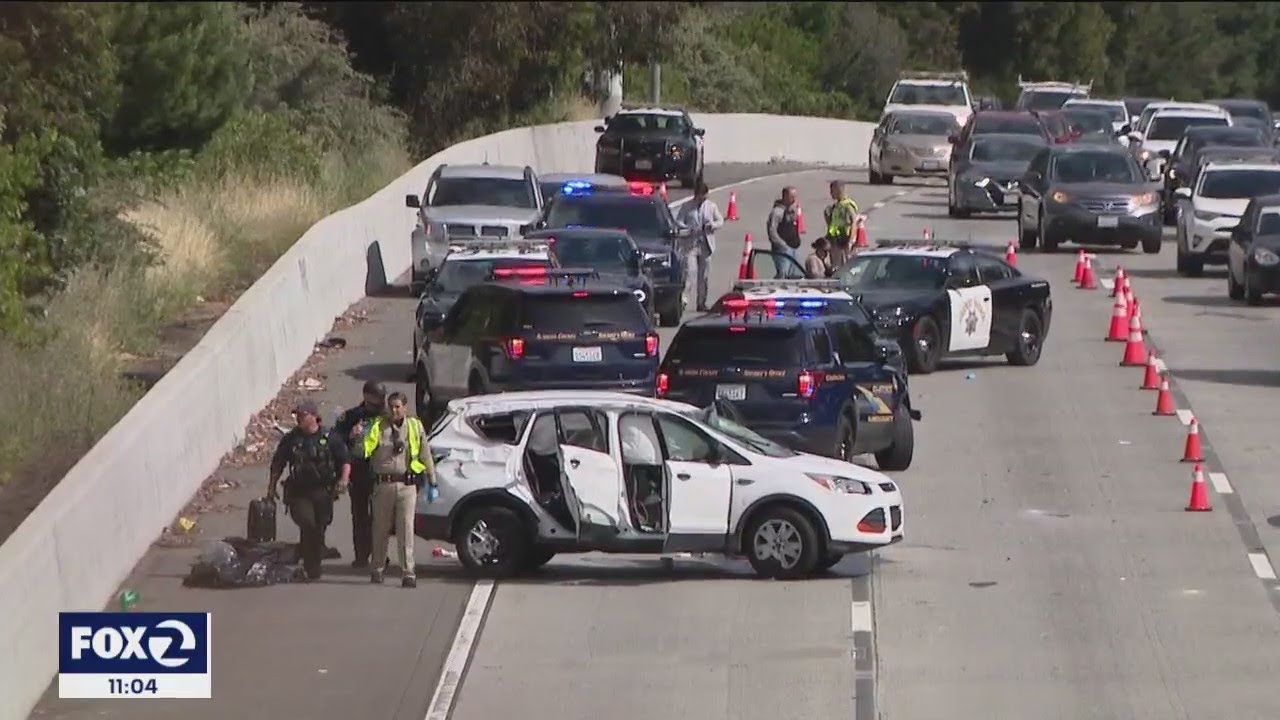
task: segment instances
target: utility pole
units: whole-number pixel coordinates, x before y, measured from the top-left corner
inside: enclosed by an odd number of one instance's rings
[[[656,106],[660,104],[661,100],[661,71],[660,64],[656,61],[652,61],[651,64],[650,92],[652,105]]]

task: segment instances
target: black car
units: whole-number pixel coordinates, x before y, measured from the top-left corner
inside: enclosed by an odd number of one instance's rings
[[[691,188],[702,175],[704,159],[702,138],[706,130],[696,127],[688,113],[682,110],[659,108],[622,109],[594,129],[601,134],[596,146],[595,172],[657,182],[679,180],[684,187]]]
[[[1162,234],[1158,188],[1140,167],[1131,151],[1124,147],[1074,143],[1047,147],[1034,158],[1019,185],[1018,233],[1021,248],[1055,252],[1062,242],[1071,241],[1079,244],[1116,245],[1129,250],[1141,244],[1144,253],[1153,254],[1160,252]]]
[[[1228,294],[1231,300],[1244,300],[1250,305],[1260,305],[1263,294],[1280,294],[1280,194],[1254,197],[1246,208],[1237,227],[1232,230],[1228,254]]]
[[[598,275],[600,280],[617,284],[632,290],[651,317],[656,319],[653,281],[643,267],[644,254],[628,234],[624,230],[577,228],[573,229],[543,230],[526,235],[525,240],[541,240],[547,242],[551,258],[557,267],[591,267]]]
[[[746,426],[765,437],[794,449],[852,462],[856,455],[873,452],[882,471],[907,470],[914,453],[913,417],[905,374],[892,363],[898,348],[877,341],[870,319],[843,314],[818,315],[759,307],[706,315],[682,324],[664,358],[658,376],[657,396],[702,406],[722,399],[732,403]]]
[[[1274,131],[1272,121],[1272,111],[1267,102],[1257,99],[1236,98],[1232,99],[1214,99],[1205,101],[1222,108],[1232,116],[1233,124],[1256,128],[1265,132],[1266,143],[1272,143],[1274,139]]]
[[[660,324],[673,327],[678,325],[684,312],[685,267],[677,249],[678,241],[688,233],[679,227],[669,207],[648,184],[633,187],[628,191],[609,190],[599,191],[591,188],[563,191],[548,203],[538,224],[538,230],[554,230],[580,228],[620,229],[628,234],[644,254],[643,269],[651,277],[654,290],[654,305],[659,316]]]
[[[628,288],[600,281],[591,269],[559,269],[540,272],[494,272],[496,281],[477,284],[465,291],[439,325],[430,332],[415,377],[418,413],[428,420],[437,416],[450,399],[505,391],[574,389],[619,391],[652,397],[659,358],[659,338],[637,296]]]
[[[1024,174],[1032,158],[1049,143],[1044,138],[1036,135],[981,134],[973,136],[966,144],[957,146],[953,154],[948,181],[948,213],[953,217],[966,217],[975,212],[989,213],[1016,210],[1018,201],[1017,184]]]
[[[1235,162],[1240,163],[1261,163],[1280,162],[1280,148],[1270,147],[1246,147],[1223,145],[1209,145],[1199,149],[1187,164],[1190,169],[1188,177],[1184,180],[1180,178],[1178,188],[1193,188],[1202,169],[1209,163]]]
[[[1198,154],[1201,149],[1214,146],[1272,149],[1268,137],[1255,127],[1229,126],[1202,126],[1187,128],[1182,138],[1168,156],[1163,179],[1162,206],[1163,224],[1173,226],[1176,222],[1177,203],[1173,193],[1179,187],[1185,186],[1186,181],[1192,177],[1198,164]]]

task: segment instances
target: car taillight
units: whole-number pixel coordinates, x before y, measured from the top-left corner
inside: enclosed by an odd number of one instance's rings
[[[502,278],[519,277],[523,278],[532,277],[545,277],[549,270],[544,266],[524,266],[522,267],[511,267],[494,269],[493,273],[495,278]]]
[[[669,377],[667,373],[658,373],[656,380],[656,395],[661,398],[667,394],[669,386]]]
[[[883,510],[879,508],[870,512],[859,521],[856,527],[859,532],[875,534],[881,534],[885,532],[886,528],[885,515]]]
[[[507,355],[512,359],[519,359],[523,357],[525,349],[525,342],[523,338],[508,338],[504,344]]]
[[[628,182],[629,191],[635,195],[652,195],[654,192],[654,186],[650,183],[638,181]]]
[[[815,392],[822,379],[821,374],[808,371],[804,371],[799,374],[797,381],[797,394],[802,398],[812,398]]]
[[[736,297],[730,297],[725,299],[722,304],[724,309],[732,311],[743,311],[747,309],[749,305],[749,301],[744,297],[738,296]]]
[[[572,297],[577,298],[583,298],[588,297],[589,293],[585,291],[576,291],[572,293]]]
[[[657,356],[659,348],[659,336],[656,334],[648,334],[645,341],[646,353],[647,356]]]

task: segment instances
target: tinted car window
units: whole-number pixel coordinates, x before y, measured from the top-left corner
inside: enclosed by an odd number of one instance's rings
[[[660,237],[666,229],[660,208],[654,203],[639,197],[624,195],[613,197],[597,195],[583,198],[558,197],[552,204],[547,217],[547,225],[552,228],[570,227],[609,228],[626,230],[634,237]]]
[[[974,121],[974,133],[1043,135],[1043,130],[1039,120],[1032,116],[1000,116],[978,115]]]
[[[1138,176],[1132,160],[1128,155],[1120,153],[1090,153],[1081,152],[1064,154],[1056,158],[1053,164],[1053,180],[1064,183],[1079,183],[1102,182],[1129,183],[1138,181]]]
[[[1179,140],[1188,127],[1214,126],[1228,126],[1227,118],[1219,117],[1158,116],[1153,119],[1146,133],[1146,139],[1153,140]]]
[[[479,178],[438,178],[428,199],[428,206],[435,207],[474,205],[485,205],[529,209],[533,209],[537,207],[532,185],[521,179]]]
[[[1124,108],[1118,105],[1097,103],[1079,102],[1074,101],[1064,105],[1063,110],[1073,110],[1078,109],[1104,113],[1109,118],[1111,122],[1128,122],[1129,116]]]
[[[840,279],[845,281],[849,289],[854,291],[886,288],[905,289],[939,289],[943,286],[946,275],[946,262],[944,258],[928,256],[908,255],[861,255],[856,258],[840,272]]]
[[[611,131],[626,132],[633,132],[651,130],[662,130],[676,132],[683,132],[687,127],[682,116],[657,114],[621,114],[616,116],[609,122],[608,126]]]
[[[1061,108],[1066,101],[1074,97],[1078,98],[1079,94],[1065,91],[1041,90],[1025,91],[1019,104],[1021,109],[1036,110],[1053,110]]]
[[[873,339],[853,322],[842,322],[831,327],[835,337],[836,349],[840,356],[841,361],[845,363],[872,362],[876,360],[876,354]]]
[[[1215,199],[1247,198],[1255,196],[1280,193],[1280,168],[1274,171],[1256,170],[1237,170],[1223,169],[1205,174],[1199,193],[1201,197]]]
[[[634,295],[628,294],[614,295],[588,295],[584,297],[575,297],[569,294],[528,295],[522,299],[522,323],[525,329],[535,329],[540,332],[553,333],[575,332],[585,330],[629,329],[638,331],[647,326],[644,311]]]
[[[559,411],[560,428],[563,445],[579,447],[599,452],[608,452],[609,448],[606,434],[607,418],[599,411],[573,409]]]
[[[590,238],[568,237],[557,237],[554,247],[554,254],[563,267],[590,267],[602,272],[625,273],[630,267],[629,263],[633,255],[632,245],[623,237],[602,237]]]
[[[831,362],[831,346],[830,341],[825,330],[821,328],[814,328],[811,333],[811,341],[814,348],[816,361],[820,364],[826,364]]]
[[[1000,139],[975,139],[971,153],[971,159],[978,162],[1030,162],[1044,146],[1042,142],[1024,141],[1002,138]]]
[[[894,104],[965,105],[969,102],[961,85],[932,85],[899,83],[894,89],[888,102]]]
[[[976,255],[975,260],[983,283],[990,283],[1009,278],[1013,275],[1012,269],[1004,263],[996,259],[981,255]]]
[[[1094,111],[1064,109],[1063,113],[1064,117],[1071,128],[1085,134],[1112,134],[1111,120],[1107,115]]]
[[[472,286],[487,280],[492,270],[500,268],[538,266],[547,267],[549,263],[538,258],[525,259],[512,258],[508,259],[478,260],[446,260],[441,266],[435,283],[446,293],[460,293]]]
[[[890,130],[890,134],[912,134],[921,135],[944,136],[956,133],[958,128],[953,118],[940,116],[920,115],[903,115],[898,117]]]
[[[703,327],[684,330],[678,334],[669,352],[670,357],[679,360],[681,364],[721,366],[728,362],[746,366],[761,366],[784,367],[803,363],[799,331],[794,328],[749,327],[743,331],[735,331],[728,327]]]
[[[1269,235],[1280,234],[1280,212],[1274,211],[1266,211],[1260,217],[1257,232],[1258,235]]]

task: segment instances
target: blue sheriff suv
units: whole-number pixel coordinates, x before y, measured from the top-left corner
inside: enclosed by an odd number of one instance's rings
[[[660,367],[657,379],[657,396],[701,406],[727,400],[735,407],[744,425],[766,437],[797,450],[850,461],[859,454],[873,453],[881,470],[898,472],[911,466],[914,450],[913,422],[922,416],[911,407],[906,370],[897,344],[879,339],[869,317],[854,304],[838,302],[829,312],[820,299],[785,300],[722,297],[712,313],[686,322],[678,331]]]

